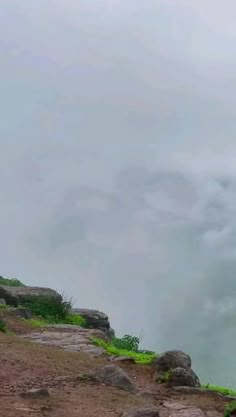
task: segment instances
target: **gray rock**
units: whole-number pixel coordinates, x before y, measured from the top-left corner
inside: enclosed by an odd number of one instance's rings
[[[38,388],[36,389],[32,389],[26,392],[21,394],[22,397],[29,398],[37,398],[44,397],[42,398],[49,397],[49,391],[45,388]]]
[[[8,308],[7,313],[8,316],[18,317],[19,318],[28,319],[32,318],[32,315],[30,310],[26,308],[22,308],[18,307],[20,308]]]
[[[127,363],[131,364],[135,364],[135,359],[131,357],[122,356],[118,357],[117,356],[113,356],[109,359],[113,362]]]
[[[23,304],[33,298],[38,297],[52,297],[57,298],[61,300],[62,298],[57,292],[53,290],[48,288],[34,287],[16,287],[4,286],[0,286],[0,298],[1,298],[5,299],[6,303],[15,307],[19,306],[17,305]]]
[[[198,377],[192,369],[188,369],[179,367],[170,371],[170,376],[168,381],[168,385],[172,387],[177,386],[181,386],[181,387],[185,386],[192,387],[200,387],[200,381]]]
[[[191,360],[190,356],[183,352],[181,351],[176,350],[172,351],[168,351],[164,353],[159,356],[154,360],[153,365],[154,369],[160,374],[179,367],[181,368],[190,369],[191,367]]]
[[[122,414],[122,417],[159,417],[159,410],[155,407],[144,407],[142,408],[138,408],[132,409],[127,411]]]
[[[110,331],[110,323],[107,315],[103,313],[96,310],[86,309],[76,308],[71,310],[72,314],[77,314],[81,316],[86,320],[88,328],[98,329],[109,333]]]
[[[96,368],[94,371],[89,372],[86,376],[92,378],[98,382],[101,383],[122,389],[131,392],[135,392],[136,388],[134,384],[128,375],[124,370],[119,367],[115,365],[107,365]]]
[[[5,299],[4,298],[0,298],[0,305],[6,305],[7,304]]]

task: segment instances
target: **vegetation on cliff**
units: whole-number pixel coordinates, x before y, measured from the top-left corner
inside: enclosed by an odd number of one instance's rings
[[[24,285],[20,280],[13,278],[5,278],[1,276],[0,277],[0,285],[16,287],[25,287],[25,283]]]
[[[146,365],[151,364],[157,356],[157,354],[153,352],[139,350],[139,340],[137,337],[126,335],[122,338],[113,338],[110,342],[106,342],[98,338],[93,338],[92,340],[94,344],[105,349],[108,354],[116,356],[120,356],[133,358],[137,364],[141,364]]]

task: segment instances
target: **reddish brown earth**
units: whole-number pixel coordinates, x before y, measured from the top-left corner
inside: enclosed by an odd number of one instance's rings
[[[166,389],[163,385],[159,385],[153,381],[153,375],[151,367],[127,364],[121,365],[131,377],[140,390],[140,394],[136,395],[127,393],[121,390],[102,385],[94,385],[76,381],[76,377],[81,373],[92,369],[99,365],[106,363],[106,359],[94,359],[83,353],[73,353],[50,347],[39,345],[21,339],[16,335],[7,335],[0,333],[0,356],[1,360],[0,373],[0,417],[119,417],[123,411],[135,406],[152,405],[159,407],[161,417],[171,416],[175,417],[197,416],[197,414],[191,414],[191,409],[186,407],[196,407],[202,410],[204,417],[217,417],[222,416],[226,400],[222,398],[192,394],[175,393]],[[34,399],[23,398],[21,394],[32,388],[49,388],[50,398]],[[24,334],[33,330],[28,326],[22,320],[11,318],[7,323],[15,333]]]

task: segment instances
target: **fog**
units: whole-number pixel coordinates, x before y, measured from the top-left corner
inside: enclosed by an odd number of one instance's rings
[[[229,0],[224,3],[209,0],[158,0],[135,1],[113,0],[57,0],[34,2],[27,0],[10,0],[0,8],[0,86],[1,90],[0,159],[0,181],[1,275],[18,278],[30,285],[50,286],[72,297],[75,305],[99,309],[107,313],[118,335],[126,333],[140,336],[143,347],[159,351],[180,348],[192,355],[195,369],[203,381],[236,387],[236,366],[234,362],[236,313],[236,156],[235,126],[236,106],[235,1]]]

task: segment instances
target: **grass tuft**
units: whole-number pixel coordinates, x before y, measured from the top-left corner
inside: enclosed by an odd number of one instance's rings
[[[236,397],[236,390],[235,390],[221,386],[214,385],[210,384],[205,384],[200,386],[203,388],[212,391],[217,392],[223,395],[228,396],[232,396]]]
[[[157,354],[151,352],[149,353],[145,353],[139,352],[118,348],[111,343],[108,343],[101,339],[93,337],[91,339],[94,344],[105,349],[108,354],[116,356],[125,356],[133,358],[137,364],[148,365],[152,363],[153,361],[157,356]]]

